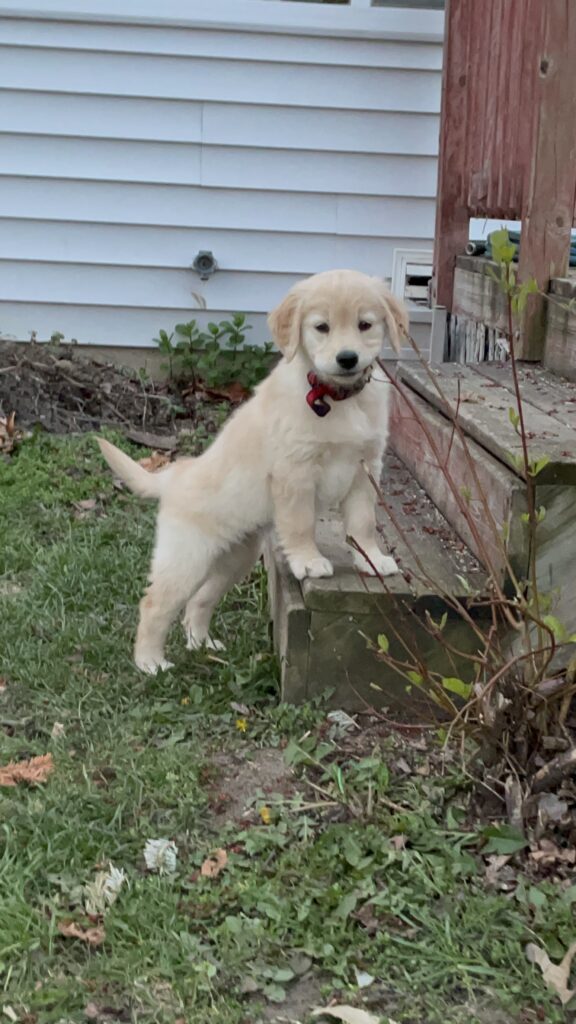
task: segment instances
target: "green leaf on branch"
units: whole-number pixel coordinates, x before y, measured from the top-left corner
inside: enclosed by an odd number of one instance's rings
[[[515,246],[510,242],[509,233],[505,228],[497,231],[492,232],[489,236],[493,259],[499,264],[510,264],[513,260],[516,251]]]
[[[520,422],[520,416],[517,410],[511,407],[510,406],[508,413],[509,419],[515,430],[517,430]]]
[[[379,649],[385,653],[388,653],[389,649],[389,640],[385,634],[378,634],[377,641]]]
[[[544,455],[539,458],[531,462],[529,468],[530,475],[534,477],[538,476],[543,469],[550,463],[551,459],[550,455]]]
[[[455,677],[442,677],[442,685],[445,690],[455,694],[467,700],[470,696],[472,691],[472,685],[466,683],[460,679]]]
[[[566,641],[567,633],[566,627],[553,615],[545,615],[542,620],[543,622],[553,634],[555,640],[562,642]]]

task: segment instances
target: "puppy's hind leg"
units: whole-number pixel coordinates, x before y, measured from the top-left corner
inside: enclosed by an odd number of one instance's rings
[[[262,540],[260,534],[256,534],[219,555],[213,566],[209,576],[187,603],[183,621],[184,630],[187,638],[187,648],[194,651],[204,645],[211,650],[222,650],[224,645],[210,637],[210,623],[215,606],[230,588],[245,577],[257,560],[261,552]]]
[[[197,527],[172,520],[160,519],[158,523],[156,545],[150,576],[150,583],[140,605],[140,618],[137,633],[134,656],[137,667],[149,675],[173,666],[164,657],[164,644],[170,626],[192,593],[197,592],[201,588],[221,550],[217,542]]]

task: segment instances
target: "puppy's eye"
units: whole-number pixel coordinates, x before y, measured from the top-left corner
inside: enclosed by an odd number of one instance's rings
[[[367,321],[363,320],[359,322],[358,327],[360,331],[361,332],[365,332],[369,330],[370,330],[373,325],[373,324]]]
[[[328,323],[324,322],[319,324],[315,325],[315,329],[319,332],[325,334],[329,333],[329,328],[330,330]]]

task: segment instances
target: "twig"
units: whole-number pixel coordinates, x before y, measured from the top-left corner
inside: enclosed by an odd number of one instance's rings
[[[555,787],[565,778],[576,773],[576,747],[572,747],[569,751],[559,755],[542,768],[532,777],[531,784],[531,791],[535,794],[543,792]]]

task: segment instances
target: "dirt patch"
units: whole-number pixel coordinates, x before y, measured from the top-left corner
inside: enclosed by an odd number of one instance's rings
[[[91,360],[71,345],[42,345],[32,342],[26,346],[0,341],[0,416],[8,416],[15,411],[17,427],[28,429],[41,428],[50,433],[76,433],[99,429],[103,426],[119,427],[127,433],[131,430],[147,431],[160,436],[172,434],[204,424],[208,432],[212,432],[214,404],[169,382],[158,383],[141,377],[135,371]]]
[[[268,1005],[261,1011],[258,1020],[258,1024],[290,1024],[308,1020],[312,1009],[322,1004],[321,989],[325,979],[321,979],[316,973],[310,971],[290,984],[287,990],[286,998],[281,1005]]]
[[[241,822],[243,818],[249,817],[256,793],[261,792],[265,795],[277,792],[289,797],[297,788],[297,782],[291,770],[285,763],[282,751],[274,748],[235,753],[221,753],[214,756],[212,763],[215,770],[212,791],[213,804],[215,812],[214,822],[217,827],[230,820]]]

